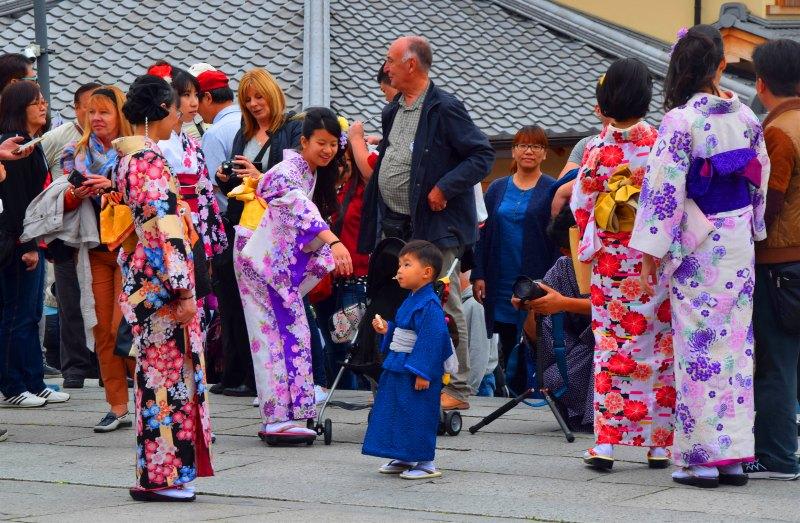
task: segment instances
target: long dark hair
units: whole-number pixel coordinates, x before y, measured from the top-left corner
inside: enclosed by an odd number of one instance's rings
[[[702,24],[695,26],[688,30],[687,34],[678,40],[673,49],[665,81],[664,92],[664,108],[668,111],[676,107],[686,104],[693,95],[704,90],[718,94],[714,81],[717,69],[724,58],[724,51],[721,33],[715,28],[709,25]]]
[[[34,83],[30,81],[18,81],[7,86],[2,92],[0,99],[0,132],[5,133],[21,131],[28,134],[27,109],[29,105],[37,100],[41,94],[40,88]]]
[[[339,173],[340,160],[344,150],[340,145],[335,156],[327,166],[321,166],[316,169],[317,180],[312,200],[319,210],[323,218],[327,219],[332,215],[339,211],[336,189]],[[313,107],[306,110],[302,128],[302,136],[309,140],[316,130],[323,129],[339,139],[341,135],[341,126],[336,116],[330,109],[322,107]]]

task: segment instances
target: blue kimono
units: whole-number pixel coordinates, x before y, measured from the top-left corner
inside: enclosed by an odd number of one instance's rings
[[[362,450],[363,454],[377,456],[409,462],[429,461],[434,460],[443,375],[445,362],[453,353],[443,310],[431,283],[408,296],[396,313],[395,322],[390,322],[381,350],[385,355],[383,369]],[[411,352],[398,352],[390,349],[396,329],[411,331],[417,335]],[[418,375],[430,382],[429,389],[417,391],[413,388]]]

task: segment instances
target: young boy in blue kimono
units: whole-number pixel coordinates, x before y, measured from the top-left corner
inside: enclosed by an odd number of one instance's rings
[[[374,330],[384,336],[381,349],[384,355],[383,369],[361,453],[392,459],[378,470],[382,473],[399,475],[405,479],[426,479],[442,476],[434,462],[443,374],[457,367],[442,305],[434,290],[433,283],[442,270],[443,258],[438,248],[426,241],[415,240],[408,243],[399,254],[398,284],[411,292],[398,310],[394,322],[387,322],[377,315],[372,323]]]

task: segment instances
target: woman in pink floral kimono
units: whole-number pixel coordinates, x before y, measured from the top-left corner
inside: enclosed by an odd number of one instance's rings
[[[114,145],[118,152],[118,162],[115,171],[116,184],[133,215],[135,235],[123,244],[119,257],[123,278],[120,306],[133,331],[133,348],[137,358],[135,398],[137,440],[136,487],[130,490],[131,497],[140,501],[193,501],[195,497],[192,481],[197,477],[213,476],[209,448],[211,435],[204,373],[203,340],[196,303],[193,259],[190,245],[192,229],[187,205],[179,201],[177,181],[154,140],[167,138],[177,123],[177,112],[172,88],[162,78],[146,75],[135,79],[122,111],[134,127],[134,135],[115,140]]]
[[[673,378],[669,302],[665,287],[661,287],[654,296],[646,295],[640,281],[641,254],[628,246],[636,212],[636,206],[648,156],[656,138],[656,129],[642,119],[648,112],[652,89],[652,81],[646,65],[635,59],[622,59],[613,63],[596,89],[601,114],[613,120],[588,145],[572,197],[571,205],[582,236],[579,250],[580,260],[592,263],[591,296],[593,329],[595,340],[594,376],[594,422],[596,445],[585,453],[584,461],[593,468],[612,469],[614,445],[649,447],[647,457],[650,468],[663,468],[669,465],[669,448],[673,438],[673,410],[675,393]]]
[[[300,152],[284,150],[284,160],[263,175],[255,193],[266,202],[266,209],[255,231],[238,225],[235,248],[235,267],[243,304],[253,358],[259,405],[263,423],[261,433],[268,436],[314,436],[315,432],[305,427],[305,421],[316,416],[314,385],[311,362],[310,333],[302,297],[332,270],[344,275],[352,274],[352,262],[349,252],[329,228],[325,219],[337,210],[335,183],[338,173],[337,165],[346,143],[335,115],[329,109],[314,108],[307,111],[303,123]]]

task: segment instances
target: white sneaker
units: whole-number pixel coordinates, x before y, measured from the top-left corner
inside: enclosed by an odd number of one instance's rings
[[[70,398],[69,393],[59,392],[49,388],[46,388],[36,394],[37,397],[45,399],[49,403],[62,403],[67,402]]]
[[[315,394],[315,402],[318,404],[325,402],[329,396],[329,392],[325,391],[321,386],[316,385],[314,386]]]
[[[253,407],[258,407],[259,405],[259,401],[257,396],[256,398],[254,398],[252,403]]]
[[[6,407],[23,408],[42,407],[47,403],[46,399],[37,396],[25,391],[18,395],[6,398],[0,401],[0,405]]]

